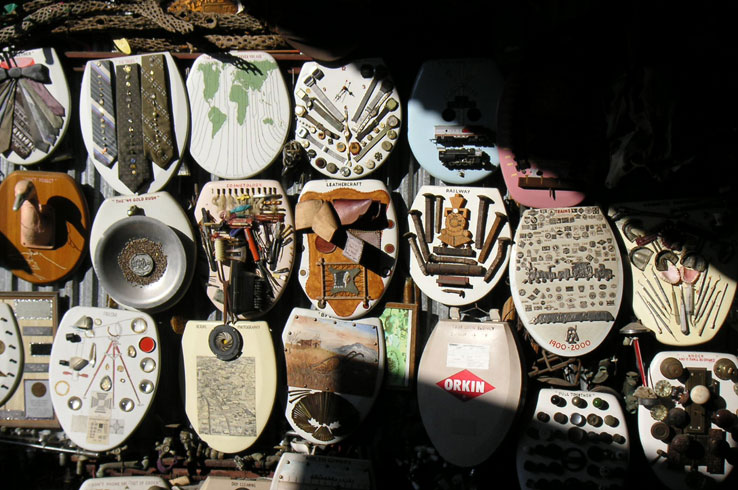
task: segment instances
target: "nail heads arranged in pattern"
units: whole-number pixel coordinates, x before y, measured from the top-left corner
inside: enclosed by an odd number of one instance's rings
[[[280,154],[287,138],[291,123],[290,96],[278,65],[272,56],[265,52],[254,51],[244,52],[235,51],[219,55],[200,55],[194,62],[187,79],[187,85],[192,115],[192,133],[189,151],[200,166],[209,172],[225,179],[243,179],[257,174],[269,166]]]
[[[612,205],[608,213],[614,224],[627,253],[631,273],[632,305],[634,312],[643,325],[653,331],[659,341],[665,344],[685,346],[705,343],[715,336],[727,317],[736,292],[736,274],[738,267],[735,251],[736,234],[734,228],[723,223],[728,204],[722,200],[685,200],[640,202]]]
[[[71,105],[70,94],[63,68],[54,49],[48,47],[14,53],[0,63],[0,152],[11,163],[18,165],[27,165],[36,164],[47,158],[59,144],[65,134],[69,124],[69,112]]]
[[[153,319],[144,313],[106,308],[72,307],[62,318],[52,349],[49,373],[52,401],[62,427],[71,440],[80,447],[93,451],[105,451],[121,445],[133,432],[147,413],[158,387],[160,368],[160,353],[158,332]]]
[[[577,207],[573,208],[528,209],[522,214],[513,245],[509,273],[511,290],[516,309],[526,329],[541,347],[552,353],[567,357],[581,356],[595,349],[607,336],[617,317],[623,293],[623,266],[615,236],[604,214],[596,207]]]
[[[418,370],[417,388],[418,404],[422,421],[433,445],[445,460],[455,465],[465,467],[475,466],[486,460],[504,439],[518,412],[523,383],[521,364],[515,340],[508,324],[500,322],[464,322],[444,320],[439,322],[433,330],[423,351]]]
[[[379,59],[361,59],[339,67],[329,67],[313,62],[308,62],[303,65],[294,89],[297,140],[306,148],[312,166],[326,176],[339,179],[358,179],[366,177],[384,163],[398,143],[402,120],[402,110],[398,92],[383,61]]]
[[[381,321],[375,317],[352,321],[336,320],[313,310],[294,308],[284,328],[282,339],[284,345],[288,388],[286,414],[287,420],[297,433],[311,443],[324,445],[339,442],[351,434],[366,417],[377,396],[383,380],[385,361],[385,347]]]
[[[188,289],[194,272],[197,250],[189,220],[177,202],[166,191],[136,196],[122,196],[108,198],[101,204],[92,227],[90,237],[90,253],[94,270],[107,293],[121,305],[143,311],[154,312],[165,310],[178,302]]]
[[[236,453],[249,448],[258,438],[264,429],[270,416],[276,395],[277,383],[276,359],[270,331],[266,322],[251,322],[239,321],[231,325],[215,321],[188,321],[182,340],[182,347],[185,375],[185,409],[190,422],[200,438],[215,450],[227,453]]]
[[[408,106],[408,142],[415,158],[434,177],[450,184],[469,184],[483,179],[499,166],[499,158],[497,150],[497,107],[503,86],[502,76],[497,67],[491,59],[426,60],[418,73]]]
[[[343,318],[357,318],[369,312],[385,292],[395,269],[398,250],[397,218],[391,197],[384,184],[377,180],[340,181],[312,180],[305,185],[296,205],[296,230],[305,230],[302,234],[303,251],[299,268],[299,281],[311,302],[320,310],[332,316]]]
[[[229,312],[236,314],[240,318],[254,318],[267,313],[279,300],[289,280],[294,262],[295,239],[293,214],[287,195],[279,182],[274,180],[211,181],[204,185],[195,207],[195,218],[199,225],[202,244],[208,258],[209,274],[207,293],[214,305],[222,311],[228,293]],[[222,277],[228,283],[228,291],[224,291]]]
[[[120,194],[139,194],[161,190],[176,172],[189,137],[189,107],[185,85],[170,53],[152,54],[88,61],[83,75],[80,96],[80,117],[83,139],[91,162],[106,181]]]
[[[657,477],[669,488],[680,490],[701,487],[725,480],[733,469],[732,461],[738,445],[736,438],[738,399],[738,359],[735,355],[719,353],[679,351],[668,351],[656,354],[649,367],[647,396],[639,398],[638,415],[638,431],[646,457]]]
[[[466,305],[478,301],[490,292],[506,272],[510,253],[511,229],[500,191],[494,188],[439,186],[423,186],[416,195],[408,215],[409,232],[403,237],[411,243],[410,272],[414,280],[424,293],[433,299],[447,305]]]

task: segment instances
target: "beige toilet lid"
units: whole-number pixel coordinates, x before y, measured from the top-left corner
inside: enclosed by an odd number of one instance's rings
[[[243,344],[240,356],[230,361],[220,360],[209,348],[209,338],[211,330],[224,323],[216,321],[188,321],[182,340],[185,375],[185,407],[187,415],[198,436],[214,449],[226,453],[234,453],[247,449],[257,440],[267,423],[275,400],[277,382],[275,353],[269,328],[267,322],[253,322],[239,321],[232,325],[240,334]]]
[[[372,490],[375,486],[372,469],[370,461],[336,457],[308,455],[297,453],[284,453],[281,457],[272,480],[271,490],[284,490],[317,489],[323,490],[338,489]]]
[[[418,371],[417,390],[419,408],[422,420],[431,441],[442,457],[452,464],[465,467],[474,466],[484,461],[494,452],[510,428],[518,410],[522,386],[522,373],[518,351],[512,332],[506,323],[492,322],[481,323],[444,320],[439,322],[431,334],[422,355]]]

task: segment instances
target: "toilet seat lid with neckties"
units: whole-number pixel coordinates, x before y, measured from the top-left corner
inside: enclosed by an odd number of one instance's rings
[[[161,190],[176,173],[189,138],[189,107],[184,83],[173,58],[168,52],[88,61],[83,75],[80,96],[80,118],[83,140],[88,152],[88,162],[92,162],[105,181],[121,194],[139,194]]]

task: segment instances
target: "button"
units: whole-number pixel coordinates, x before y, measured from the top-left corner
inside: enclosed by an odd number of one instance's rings
[[[684,409],[680,408],[671,408],[668,412],[665,422],[669,425],[676,427],[680,429],[686,427],[689,423],[690,417]]]
[[[156,342],[153,338],[149,337],[143,337],[139,342],[139,349],[144,352],[150,353],[154,351],[156,347]]]
[[[564,407],[566,405],[566,401],[561,397],[557,395],[552,395],[550,399],[551,403],[555,405],[560,407]]]
[[[613,435],[613,441],[618,444],[623,444],[626,442],[626,438],[620,434],[617,434]]]
[[[598,397],[594,399],[592,403],[594,407],[599,409],[601,410],[605,410],[609,408],[609,404],[604,400]]]
[[[690,398],[694,403],[702,405],[708,402],[711,394],[709,390],[706,386],[702,385],[696,385],[690,392]]]
[[[575,396],[572,400],[572,404],[577,407],[580,408],[586,408],[588,404],[587,404],[586,400],[585,400],[578,396]]]
[[[661,380],[656,383],[654,388],[654,392],[660,397],[664,398],[672,396],[672,386],[670,382],[666,380]]]
[[[650,411],[651,417],[655,420],[660,421],[664,421],[668,414],[667,408],[663,405],[655,405]]]
[[[603,443],[604,444],[611,444],[613,441],[613,436],[607,432],[603,432],[599,434],[599,441]]]
[[[548,413],[544,412],[540,411],[542,412],[538,412],[536,416],[537,420],[538,420],[545,423],[549,421],[550,420],[550,416]]]
[[[567,433],[567,437],[569,441],[574,442],[579,442],[583,441],[586,437],[586,432],[580,428],[576,427],[571,427]]]
[[[655,438],[662,441],[666,442],[669,438],[671,432],[669,426],[665,423],[661,422],[657,422],[652,425],[651,430],[651,435]]]
[[[720,358],[714,365],[713,370],[715,374],[718,378],[722,380],[726,380],[733,379],[738,372],[735,364],[732,360],[725,358]]]
[[[672,440],[669,448],[681,454],[685,454],[689,448],[690,444],[690,439],[688,435],[682,434],[677,434]]]
[[[660,367],[661,374],[668,379],[676,379],[682,376],[684,369],[682,363],[677,359],[673,357],[668,357],[661,362]]]
[[[585,423],[585,417],[579,413],[575,413],[571,415],[571,423],[579,427],[583,426]]]
[[[738,417],[733,413],[729,410],[725,409],[720,409],[712,415],[712,421],[721,428],[725,430],[730,430],[735,424]]]
[[[595,414],[589,414],[587,417],[587,423],[595,427],[599,427],[602,425],[603,421],[601,417]]]
[[[566,424],[568,420],[568,417],[564,414],[560,412],[556,412],[554,415],[554,420],[560,424]]]
[[[616,417],[611,415],[607,415],[604,419],[605,424],[611,427],[616,427],[619,425],[619,421]]]

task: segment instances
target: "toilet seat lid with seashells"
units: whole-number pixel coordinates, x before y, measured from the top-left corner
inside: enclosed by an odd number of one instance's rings
[[[3,406],[8,399],[12,396],[22,376],[24,361],[24,351],[19,329],[12,308],[6,303],[0,302],[0,406]]]
[[[187,322],[182,341],[185,381],[185,409],[190,422],[200,438],[215,450],[226,453],[235,453],[247,449],[256,441],[268,422],[276,396],[277,382],[276,358],[269,327],[266,322],[255,322],[239,321],[229,325],[218,321],[194,321]]]
[[[287,421],[300,436],[315,444],[332,444],[349,436],[367,415],[376,398],[383,379],[385,356],[384,336],[381,321],[375,317],[351,321],[339,320],[312,310],[294,307],[283,332],[288,390],[286,412]]]
[[[455,465],[464,467],[475,466],[487,459],[504,439],[518,412],[523,380],[519,354],[510,326],[501,322],[466,322],[446,320],[439,322],[432,332],[423,351],[418,370],[417,385],[418,406],[423,424],[434,446],[445,460]]]
[[[52,348],[49,370],[49,381],[53,406],[62,428],[73,442],[82,448],[93,451],[106,451],[121,445],[133,432],[147,413],[158,386],[160,367],[159,339],[155,321],[148,315],[140,312],[115,309],[77,306],[70,309],[61,320]]]

